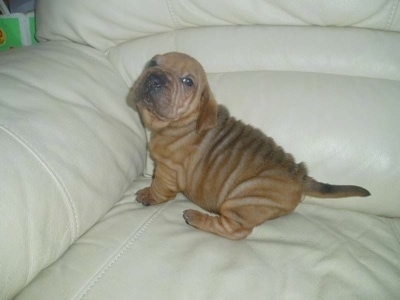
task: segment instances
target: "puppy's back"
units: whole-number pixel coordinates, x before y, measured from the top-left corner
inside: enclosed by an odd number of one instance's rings
[[[217,206],[222,203],[232,190],[242,183],[253,178],[260,177],[261,174],[267,172],[278,174],[283,178],[292,181],[297,181],[300,185],[304,185],[307,172],[305,165],[301,163],[297,164],[291,154],[285,153],[283,149],[275,143],[273,139],[267,136],[261,131],[230,116],[228,110],[223,106],[219,104],[218,119],[218,126],[205,133],[201,139],[200,152],[195,160],[196,167],[191,168],[189,176],[193,178],[191,181],[191,192],[197,194],[190,198],[196,202],[210,202],[206,199],[214,198],[217,202]],[[201,203],[197,203],[207,210],[216,210],[216,208],[206,207]]]

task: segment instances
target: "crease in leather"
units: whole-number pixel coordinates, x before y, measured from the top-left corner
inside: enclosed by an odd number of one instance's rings
[[[43,168],[52,179],[57,186],[64,203],[67,208],[69,215],[69,220],[74,223],[72,227],[74,230],[72,236],[72,241],[76,239],[80,230],[76,208],[66,187],[62,180],[61,180],[57,174],[31,145],[21,137],[10,129],[4,125],[0,124],[0,129],[17,142],[28,151],[31,155]]]
[[[390,224],[393,230],[395,236],[398,242],[400,243],[400,223],[396,223],[395,221],[400,221],[400,218],[388,218]]]

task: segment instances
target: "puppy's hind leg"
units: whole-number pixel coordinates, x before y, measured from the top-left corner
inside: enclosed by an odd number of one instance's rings
[[[201,230],[215,234],[229,239],[236,240],[242,239],[246,237],[251,233],[253,228],[246,228],[238,222],[228,217],[223,215],[219,216],[212,216],[208,214],[195,210],[190,209],[183,212],[184,221],[189,225]]]

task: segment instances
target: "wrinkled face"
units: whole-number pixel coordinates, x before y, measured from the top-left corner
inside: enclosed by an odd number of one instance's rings
[[[182,53],[173,52],[162,55],[157,55],[153,57],[135,83],[133,89],[133,95],[135,103],[140,112],[145,125],[151,129],[160,128],[164,127],[174,121],[180,120],[189,122],[195,120],[198,116],[204,90],[208,90],[208,85],[205,73],[200,64],[194,58]]]

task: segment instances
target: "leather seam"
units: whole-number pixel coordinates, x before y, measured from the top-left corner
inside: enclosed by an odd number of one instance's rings
[[[400,0],[395,0],[393,3],[389,16],[388,21],[386,26],[386,30],[390,30],[392,26],[394,19],[395,16],[399,5],[399,2]]]
[[[174,24],[175,29],[176,28],[179,28],[179,22],[178,17],[174,11],[173,5],[170,0],[166,0],[168,8],[169,11]]]
[[[100,281],[107,272],[127,253],[135,242],[140,238],[143,234],[160,215],[163,211],[172,201],[168,201],[148,218],[131,236],[132,236],[122,247],[119,251],[114,254],[97,274],[97,275],[92,277],[90,284],[81,292],[74,298],[81,300],[85,298],[90,292]]]

